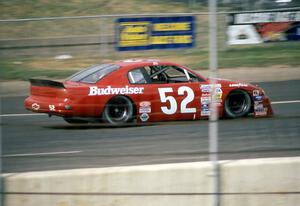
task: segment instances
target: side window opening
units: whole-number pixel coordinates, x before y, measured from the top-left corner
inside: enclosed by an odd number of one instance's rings
[[[189,78],[189,73],[184,69],[174,66],[165,66],[161,65],[163,66],[152,66],[145,68],[147,72],[150,77],[152,83],[160,84],[173,83],[178,83],[189,82],[190,76]]]
[[[168,76],[168,77],[170,81],[174,81],[174,83],[179,82],[187,82],[189,81],[189,77],[187,72],[184,69],[173,66],[169,66],[167,70],[165,71]]]
[[[138,68],[138,69],[131,70],[128,74],[128,78],[130,83],[133,84],[143,84],[147,83],[146,79],[142,70],[142,68]]]
[[[72,77],[67,78],[68,81],[78,82],[91,83],[95,83],[97,82],[114,71],[118,70],[120,67],[120,66],[112,64],[104,64],[100,65],[96,65],[80,71],[71,76]]]
[[[130,83],[133,84],[144,84],[148,83],[159,84],[177,83],[194,82],[198,82],[205,81],[201,79],[196,75],[190,72],[185,69],[175,66],[167,65],[158,65],[160,66],[154,65],[156,66],[147,66],[139,68],[132,70],[128,73],[128,78]]]
[[[205,82],[205,79],[201,78],[200,77],[195,75],[192,73],[188,72],[190,79],[190,81],[195,82]]]

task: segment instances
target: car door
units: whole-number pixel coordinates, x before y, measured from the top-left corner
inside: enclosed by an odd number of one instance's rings
[[[140,119],[143,121],[143,116],[149,119],[147,121],[157,121],[180,120],[185,120],[200,119],[201,108],[200,97],[201,96],[200,83],[190,77],[188,71],[173,65],[154,65],[152,66],[146,66],[142,69],[145,77],[146,75],[147,84],[145,84],[145,91],[143,96],[144,100],[139,110]],[[152,111],[149,113],[145,113],[142,111],[148,111],[149,103]]]

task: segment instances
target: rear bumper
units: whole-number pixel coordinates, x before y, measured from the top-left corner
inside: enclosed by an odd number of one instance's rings
[[[61,99],[44,97],[40,97],[36,98],[32,96],[29,97],[24,100],[24,105],[27,110],[38,113],[44,113],[65,117],[69,117],[73,116],[73,110],[72,106],[67,98],[65,99]]]

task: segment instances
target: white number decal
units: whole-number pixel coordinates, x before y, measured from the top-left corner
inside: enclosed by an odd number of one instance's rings
[[[162,112],[169,115],[176,113],[177,108],[177,104],[175,98],[172,96],[166,96],[166,93],[169,92],[173,92],[173,89],[171,88],[158,88],[159,93],[160,97],[162,103],[166,103],[168,100],[170,103],[170,108],[169,108],[165,106],[161,107]]]
[[[49,105],[49,110],[51,111],[55,111],[55,105]]]
[[[168,115],[171,115],[176,113],[177,109],[177,103],[174,97],[172,96],[166,96],[166,93],[169,92],[173,92],[173,89],[171,88],[158,88],[159,93],[161,102],[165,104],[168,100],[170,104],[170,108],[163,106],[161,108],[162,112]],[[182,101],[180,107],[180,112],[183,113],[196,113],[196,108],[187,108],[187,104],[194,100],[195,95],[192,89],[186,86],[183,86],[178,88],[178,95],[184,95],[185,91],[187,94],[187,95]]]
[[[187,96],[182,100],[181,105],[181,113],[196,113],[196,108],[187,108],[187,104],[188,104],[192,101],[193,101],[195,96],[193,90],[190,88],[186,86],[183,86],[178,89],[178,94],[180,95],[184,95],[185,92],[187,92]]]

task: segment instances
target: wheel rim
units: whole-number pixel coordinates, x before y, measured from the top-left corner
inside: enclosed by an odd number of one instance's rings
[[[244,97],[244,94],[232,94],[229,99],[228,102],[228,106],[232,113],[233,112],[235,114],[239,114],[243,112],[247,109],[247,105],[248,106]]]
[[[109,111],[109,116],[110,116],[112,120],[119,122],[120,121],[125,120],[128,115],[128,109],[126,105],[127,104],[125,104],[121,102],[114,102],[114,103],[110,105],[109,109],[108,113]]]
[[[119,96],[112,99],[107,106],[104,112],[104,119],[108,122],[112,124],[120,124],[125,123],[131,120],[133,116],[133,107],[131,102],[128,98],[123,96]]]
[[[228,116],[229,115],[231,117],[240,117],[248,114],[249,111],[251,106],[251,100],[247,92],[241,90],[237,90],[229,94],[229,95],[226,100],[225,105],[225,110]]]

